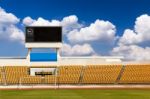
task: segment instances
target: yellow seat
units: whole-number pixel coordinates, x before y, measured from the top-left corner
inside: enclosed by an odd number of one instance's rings
[[[60,66],[58,70],[60,70],[58,72],[58,76],[57,81],[58,83],[67,84],[77,84],[79,82],[79,78],[81,73],[82,66]]]
[[[85,67],[85,70],[83,76],[82,83],[85,84],[94,84],[109,83],[115,83],[116,80],[120,72],[122,66],[120,65],[97,65],[93,66],[89,66]]]
[[[25,66],[7,66],[5,67],[4,67],[6,82],[8,84],[18,84],[20,80],[20,78],[24,77],[28,75],[28,68]]]
[[[119,83],[150,83],[150,65],[144,65],[140,64],[142,65],[126,65],[125,69]]]

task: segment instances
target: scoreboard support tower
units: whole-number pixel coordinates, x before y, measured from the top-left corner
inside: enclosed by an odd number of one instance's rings
[[[62,27],[60,26],[54,26],[56,27],[48,26],[30,26],[26,27],[26,32],[25,45],[27,49],[28,47],[28,50],[26,58],[31,61],[31,52],[33,48],[36,49],[44,48],[48,48],[51,49],[51,48],[56,50],[56,56],[54,57],[58,58],[56,60],[58,61],[60,57],[60,49],[62,46]],[[44,58],[45,60],[47,55],[43,54],[45,55],[41,56],[39,55],[40,58],[39,60],[40,62],[40,59],[42,59],[43,56],[43,60]],[[48,56],[51,57],[53,56]],[[48,55],[50,55],[49,53]],[[37,54],[36,56],[38,56]],[[50,59],[49,60],[50,62]]]

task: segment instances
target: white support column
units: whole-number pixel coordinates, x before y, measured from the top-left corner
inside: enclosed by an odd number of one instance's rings
[[[58,72],[58,66],[56,67],[55,78],[55,89],[57,89],[57,84],[58,80],[57,82]]]
[[[32,48],[28,48],[28,52],[26,58],[28,60],[30,60],[30,55]]]
[[[58,48],[56,48],[57,57],[57,61],[61,60],[60,59],[60,49]]]

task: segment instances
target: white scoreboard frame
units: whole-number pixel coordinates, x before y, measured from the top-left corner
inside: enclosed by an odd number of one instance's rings
[[[55,43],[25,43],[25,47],[28,48],[61,48],[62,47],[62,43],[57,43],[59,42]]]

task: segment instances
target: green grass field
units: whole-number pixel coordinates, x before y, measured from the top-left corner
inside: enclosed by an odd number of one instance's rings
[[[93,90],[89,89],[91,90],[6,90],[0,91],[0,99],[150,99],[150,90]]]

